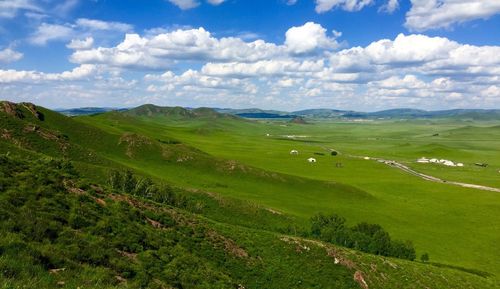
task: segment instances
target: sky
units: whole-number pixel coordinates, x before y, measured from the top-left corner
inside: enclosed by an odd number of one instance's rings
[[[500,108],[500,0],[0,0],[0,99],[17,102],[26,101],[52,108],[95,107],[132,107],[147,103],[167,106],[276,109],[289,111],[313,108],[327,108],[369,111],[397,108],[416,108],[430,110],[458,108]]]

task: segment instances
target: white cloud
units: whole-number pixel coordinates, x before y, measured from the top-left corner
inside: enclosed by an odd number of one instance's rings
[[[422,74],[435,75],[451,75],[475,77],[483,75],[495,75],[499,73],[500,58],[496,57],[500,52],[500,46],[479,46],[465,45],[440,37],[430,37],[423,35],[407,35],[400,34],[393,40],[385,39],[374,42],[364,48],[356,47],[340,51],[332,55],[330,61],[333,68],[340,72],[370,72],[395,70],[396,71],[416,71]]]
[[[238,37],[216,37],[204,28],[148,31],[143,35],[131,33],[116,45],[109,47],[96,46],[93,36],[99,33],[94,30],[86,36],[78,24],[67,24],[75,31],[66,47],[74,50],[70,60],[81,65],[72,70],[60,73],[47,73],[31,71],[0,70],[0,93],[21,99],[35,94],[45,96],[55,92],[60,98],[77,100],[79,96],[93,104],[101,101],[103,105],[126,103],[132,105],[150,102],[161,104],[195,106],[269,107],[287,109],[310,107],[332,107],[363,110],[407,106],[426,108],[442,108],[448,105],[475,107],[500,107],[500,80],[500,46],[478,46],[462,44],[445,38],[414,34],[407,35],[401,34],[393,39],[380,39],[362,47],[354,47],[338,51],[337,37],[342,33],[333,31],[329,33],[317,23],[307,23],[302,26],[289,28],[282,44],[260,40],[247,41]],[[138,68],[148,70],[148,75],[138,72]],[[161,71],[151,72],[152,68]]]
[[[195,0],[167,0],[178,7],[183,10],[191,9],[196,7],[199,6],[199,2]]]
[[[76,24],[79,27],[84,29],[93,30],[113,31],[122,32],[127,32],[133,30],[133,26],[125,23],[117,22],[110,22],[99,20],[83,18],[79,18],[81,19],[77,19]]]
[[[87,37],[83,40],[77,39],[70,40],[72,41],[66,45],[69,49],[78,50],[86,50],[91,48],[94,42],[94,39],[91,37]]]
[[[301,54],[310,53],[315,51],[319,49],[324,50],[332,50],[338,48],[339,45],[336,40],[336,37],[340,36],[339,32],[334,31],[334,37],[328,37],[326,29],[320,25],[312,22],[308,22],[302,26],[290,28],[286,33],[286,37],[285,44],[290,52],[297,54]]]
[[[207,2],[213,5],[219,5],[226,1],[227,0],[207,0]]]
[[[439,28],[448,28],[455,24],[470,21],[476,19],[486,19],[496,14],[500,13],[500,1],[496,0],[470,0],[466,1],[460,0],[411,0],[412,6],[406,15],[406,21],[405,26],[411,30],[416,31],[421,31]]]
[[[195,8],[199,6],[200,2],[197,0],[168,0],[169,2],[178,7],[182,10],[186,10]],[[217,6],[221,4],[227,0],[206,0],[206,2],[212,5]]]
[[[0,62],[6,63],[13,62],[20,60],[23,56],[23,53],[18,52],[10,48],[5,48],[7,49],[0,50]]]
[[[178,61],[207,62],[256,62],[264,60],[283,60],[293,56],[300,57],[314,57],[318,54],[334,51],[339,45],[335,39],[342,34],[336,31],[332,31],[332,37],[328,37],[326,30],[319,24],[309,22],[302,26],[289,29],[286,34],[286,42],[282,45],[278,45],[261,40],[247,41],[237,37],[229,37],[217,38],[203,28],[193,29],[180,29],[155,35],[148,34],[144,36],[137,34],[126,34],[125,39],[115,47],[99,47],[84,51],[75,51],[71,57],[71,62],[80,63],[106,64],[117,67],[153,68],[151,69],[168,68],[174,63]]]
[[[203,74],[214,76],[240,78],[253,77],[278,76],[299,74],[304,77],[304,73],[320,72],[324,68],[324,64],[322,60],[314,61],[308,61],[300,62],[289,60],[276,61],[270,60],[260,61],[252,63],[208,63],[203,66],[201,70]]]
[[[362,9],[366,6],[373,4],[375,0],[315,0],[316,4],[316,8],[315,9],[317,13],[323,13],[331,10],[335,8],[339,7],[347,11],[358,11]]]
[[[86,78],[90,76],[97,71],[95,65],[82,65],[77,67],[70,71],[65,71],[61,73],[47,73],[35,71],[2,70],[0,70],[0,83],[34,83],[38,83],[46,81],[72,81]]]
[[[137,34],[127,34],[124,40],[117,47],[108,48],[100,47],[86,51],[75,51],[71,57],[72,61],[76,63],[100,63],[118,67],[168,68],[173,61],[254,61],[279,56],[284,49],[273,44],[258,40],[251,42],[246,42],[238,38],[216,38],[203,28],[198,29],[178,30],[149,37],[142,37]]]
[[[25,10],[35,12],[41,12],[43,11],[39,6],[35,4],[35,1],[29,0],[4,0],[0,1],[0,18],[12,18],[16,16],[20,10]]]
[[[46,45],[49,41],[58,40],[68,40],[73,36],[74,32],[72,28],[65,25],[54,24],[42,23],[31,36],[29,40],[32,44],[41,46]]]
[[[386,4],[385,4],[379,8],[379,11],[387,12],[388,13],[392,13],[399,8],[399,0],[388,0]]]
[[[35,45],[43,46],[52,41],[66,41],[75,38],[91,37],[89,36],[98,32],[102,32],[104,33],[97,34],[107,38],[109,36],[103,32],[119,32],[124,33],[133,30],[133,26],[125,23],[117,22],[110,22],[99,20],[83,18],[75,20],[75,23],[54,24],[48,23],[41,23],[29,38],[29,42]]]

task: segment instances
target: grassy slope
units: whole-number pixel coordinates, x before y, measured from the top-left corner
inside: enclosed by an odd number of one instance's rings
[[[60,287],[71,288],[142,288],[241,288],[239,284],[247,288],[360,288],[353,278],[355,274],[362,277],[371,288],[418,288],[422,287],[443,288],[495,288],[491,280],[455,270],[395,259],[372,256],[308,240],[212,221],[177,208],[114,192],[106,188],[86,183],[60,163],[48,160],[29,162],[1,157],[0,182],[4,189],[0,195],[0,230],[0,271],[3,278],[1,288],[23,288],[27,287],[48,288]],[[231,211],[225,207],[226,212],[239,216],[246,210]]]
[[[499,229],[500,217],[497,213],[500,208],[500,196],[496,193],[466,189],[450,185],[431,183],[375,162],[350,157],[346,155],[367,155],[395,159],[408,163],[418,169],[422,167],[414,164],[415,159],[422,156],[445,158],[464,162],[467,166],[462,169],[429,165],[421,171],[445,178],[499,187],[497,172],[500,162],[494,149],[500,145],[496,126],[491,123],[480,123],[483,127],[475,133],[476,138],[457,133],[467,123],[440,121],[429,127],[428,121],[356,123],[318,123],[311,125],[286,125],[278,122],[262,123],[252,123],[245,121],[207,121],[202,119],[188,120],[150,117],[139,120],[130,120],[122,126],[116,115],[107,114],[99,116],[80,118],[84,122],[97,125],[107,130],[112,122],[124,130],[137,131],[150,136],[178,139],[216,156],[240,161],[253,166],[277,172],[331,182],[339,182],[351,185],[370,194],[367,198],[340,199],[336,196],[307,184],[303,187],[289,186],[286,191],[273,189],[270,195],[268,185],[257,183],[252,185],[250,194],[239,188],[235,190],[204,184],[208,190],[213,190],[222,194],[254,201],[294,215],[303,220],[319,211],[328,212],[332,211],[346,216],[354,222],[369,220],[381,224],[400,239],[413,239],[419,252],[430,252],[432,260],[499,273],[500,264],[498,252],[494,249],[500,240]],[[314,152],[328,152],[329,147],[339,150],[342,154],[335,158],[328,156],[314,156]],[[283,137],[291,134],[311,136],[306,139],[291,140]],[[475,161],[489,162],[490,166],[485,169],[472,166]],[[318,158],[318,163],[311,165],[304,161],[309,155]],[[288,152],[292,149],[297,149],[302,153],[296,157],[291,157]],[[342,162],[344,168],[335,168],[335,162]],[[474,129],[465,129],[468,134],[474,134]]]
[[[97,179],[103,174],[95,173],[95,168],[116,167],[122,165],[136,168],[141,172],[174,182],[185,187],[197,188],[207,191],[216,191],[222,195],[251,200],[292,214],[298,218],[292,220],[299,226],[305,224],[307,217],[318,210],[334,210],[349,217],[357,213],[352,221],[365,220],[376,221],[373,212],[368,212],[388,202],[378,196],[374,197],[348,186],[334,185],[308,179],[298,178],[258,170],[236,164],[236,169],[232,169],[235,163],[222,161],[181,144],[164,145],[170,140],[181,139],[188,142],[195,140],[206,141],[207,145],[213,144],[214,135],[224,133],[229,130],[251,135],[256,132],[247,129],[268,130],[254,123],[230,121],[226,120],[206,126],[206,120],[198,119],[178,122],[175,127],[165,127],[163,120],[151,122],[147,125],[130,118],[123,119],[121,115],[110,114],[103,117],[81,118],[76,122],[45,110],[47,117],[43,125],[65,133],[75,149],[76,154],[67,154],[78,159],[81,168],[90,169],[84,173]],[[161,139],[163,143],[152,141],[151,145],[144,145],[133,149],[131,156],[127,155],[128,145],[118,144],[125,131],[141,133],[150,136],[152,140]],[[44,147],[31,147],[52,155],[60,155],[56,150],[46,149],[49,141],[41,139],[35,135],[29,144],[40,141]],[[475,262],[454,262],[450,259],[445,258],[438,260],[430,249],[432,259],[463,265],[475,265]],[[177,162],[179,154],[195,156],[194,162]],[[395,230],[389,230],[398,237],[407,238],[419,241],[418,238],[409,238],[410,234]],[[3,150],[17,151],[11,142],[0,142]],[[214,214],[212,209],[212,218],[228,222],[228,215]],[[88,164],[87,155],[98,161],[96,166]],[[485,270],[491,268],[487,262],[484,266],[468,266]],[[19,130],[25,125],[26,119],[17,123]],[[248,221],[242,225],[255,227],[255,223]],[[175,157],[163,154],[172,150]],[[233,143],[234,147],[241,147],[241,143]],[[23,133],[21,140],[30,134]],[[227,149],[220,143],[220,150]],[[250,145],[256,140],[248,139]],[[277,143],[284,143],[280,140],[273,140]],[[460,249],[460,245],[450,249]],[[1,124],[7,124],[3,118]],[[93,126],[105,129],[101,131]],[[402,219],[394,219],[400,223]]]

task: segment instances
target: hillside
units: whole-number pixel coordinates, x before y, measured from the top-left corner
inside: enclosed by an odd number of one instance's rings
[[[214,125],[212,110],[200,109],[187,118],[152,107],[140,108],[141,113],[113,112],[93,116],[70,118],[31,104],[2,103],[0,107],[0,153],[10,155],[2,159],[2,187],[6,188],[2,194],[2,230],[8,233],[1,243],[0,253],[6,256],[1,262],[13,287],[29,282],[50,288],[62,280],[70,289],[80,284],[109,287],[124,286],[170,288],[238,288],[240,283],[244,288],[365,288],[364,281],[369,288],[413,288],[421,285],[436,288],[494,288],[495,281],[488,273],[438,264],[428,264],[366,254],[311,240],[309,217],[284,208],[283,203],[306,208],[304,197],[319,203],[327,197],[339,203],[362,204],[364,208],[379,206],[381,201],[375,196],[359,188],[339,182],[323,181],[270,171],[227,158],[221,158],[192,145],[193,140],[209,141],[229,129],[250,134],[249,129],[261,129],[260,124],[222,117],[217,130],[208,129]],[[138,195],[129,190],[120,191],[109,187],[109,172],[132,170],[138,178],[146,177],[155,183],[164,183],[176,195],[161,203],[151,195]],[[36,207],[41,207],[36,224],[47,224],[50,229],[40,231],[37,239],[30,238],[33,228],[24,216]],[[79,247],[99,253],[104,257],[71,255],[68,251]],[[24,268],[13,258],[17,255],[25,257]],[[10,249],[12,240],[24,245]],[[123,216],[131,221],[118,226]],[[71,221],[80,215],[90,219]],[[48,156],[66,161],[44,160]],[[83,222],[84,227],[74,227],[75,222]],[[28,227],[27,231],[17,232],[19,227]],[[180,268],[193,269],[187,275]],[[111,240],[100,250],[104,240]],[[39,174],[43,166],[47,174]],[[17,227],[9,223],[19,220]],[[49,212],[56,207],[59,213]]]
[[[209,108],[204,108],[188,109],[181,107],[163,107],[150,104],[146,104],[141,106],[124,111],[123,114],[131,116],[146,117],[166,117],[182,119],[207,118],[211,119],[228,118],[232,119],[237,118],[230,114],[220,113],[213,109]]]
[[[214,222],[186,211],[200,206],[199,202],[194,203],[189,199],[183,201],[175,194],[160,203],[139,197],[122,193],[104,186],[83,181],[68,162],[46,159],[28,162],[0,155],[2,192],[0,196],[0,231],[0,267],[4,286],[17,288],[23,286],[76,288],[82,286],[89,288],[336,288],[410,288],[416,285],[432,284],[433,288],[493,288],[487,279],[469,273],[412,262],[370,256],[310,240]],[[137,195],[141,189],[135,189]]]

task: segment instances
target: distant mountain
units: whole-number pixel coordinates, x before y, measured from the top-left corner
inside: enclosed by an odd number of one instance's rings
[[[121,111],[126,109],[115,108],[97,107],[81,107],[83,108],[62,109],[56,109],[55,111],[68,116],[90,115],[94,114],[103,113],[111,111],[117,111],[115,110]]]
[[[295,115],[313,118],[333,118],[340,117],[348,113],[350,113],[350,111],[341,110],[329,109],[309,109],[305,110],[295,111],[292,113]]]
[[[256,108],[242,109],[221,108],[212,108],[216,111],[220,113],[224,113],[236,115],[247,114],[261,114],[266,115],[264,114],[275,115],[285,115],[289,114],[289,112],[274,110],[265,110]]]
[[[349,118],[378,119],[382,118],[387,119],[435,118],[475,119],[480,120],[491,120],[500,119],[500,109],[458,109],[431,111],[417,109],[405,108],[384,110],[375,112],[365,112],[331,109],[309,109],[289,112],[274,110],[265,110],[256,108],[242,109],[220,108],[198,108],[166,107],[158,106],[151,104],[146,104],[132,109],[114,108],[90,107],[67,109],[60,109],[55,111],[68,116],[88,115],[108,112],[111,111],[121,111],[134,116],[147,116],[160,115],[172,117],[187,118],[205,117],[212,118],[229,117],[230,115],[244,118],[265,119],[292,119],[299,116],[311,119],[318,118]]]
[[[406,109],[392,109],[369,113],[355,112],[344,114],[343,117],[352,118],[389,118],[393,119],[412,118],[447,118],[470,119],[480,119],[484,120],[495,119],[500,119],[500,110],[472,109],[455,109],[451,110],[429,111],[404,108]]]
[[[194,118],[235,118],[236,116],[230,114],[220,113],[211,108],[201,107],[202,108],[189,109],[181,107],[166,107],[158,106],[151,104],[146,104],[123,112],[124,114],[134,116],[159,116],[179,118],[187,119]]]

